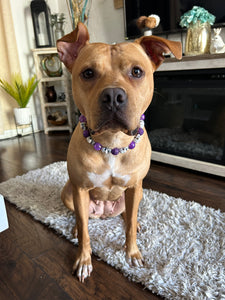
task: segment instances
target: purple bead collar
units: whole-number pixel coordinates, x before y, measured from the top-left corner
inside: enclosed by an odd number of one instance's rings
[[[83,135],[86,139],[88,143],[92,144],[95,150],[97,151],[101,151],[104,153],[110,153],[114,155],[118,155],[120,153],[124,153],[135,148],[136,144],[140,141],[140,139],[144,132],[144,125],[145,115],[143,114],[140,119],[140,122],[139,127],[137,133],[132,141],[127,147],[119,148],[114,148],[112,149],[104,146],[99,143],[94,141],[91,136],[89,129],[88,129],[86,117],[82,115],[79,117],[80,125],[83,131]]]

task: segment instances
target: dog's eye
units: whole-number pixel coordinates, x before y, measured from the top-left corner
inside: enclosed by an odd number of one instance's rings
[[[141,78],[144,72],[138,67],[137,66],[133,67],[133,68],[131,72],[132,76],[136,78]]]
[[[93,70],[90,68],[87,69],[82,72],[82,77],[87,80],[90,79],[92,79],[94,76],[95,75]]]

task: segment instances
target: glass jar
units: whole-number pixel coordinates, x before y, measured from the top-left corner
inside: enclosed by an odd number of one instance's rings
[[[64,32],[63,25],[65,23],[61,22],[56,22],[55,25],[55,41],[56,41],[64,36]]]
[[[211,32],[211,26],[208,22],[202,23],[198,20],[196,24],[190,24],[190,26],[187,31],[186,41],[185,48],[185,55],[190,56],[199,55],[203,54],[210,53]]]

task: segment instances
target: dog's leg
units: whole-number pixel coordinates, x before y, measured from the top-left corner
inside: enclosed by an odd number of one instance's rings
[[[74,211],[73,194],[72,184],[71,183],[69,179],[63,188],[63,189],[61,193],[61,199],[65,206],[71,210]]]
[[[128,262],[134,266],[139,266],[139,267],[143,266],[143,263],[142,256],[138,248],[136,243],[137,223],[137,216],[139,204],[142,198],[142,180],[133,187],[127,189],[125,193],[126,213],[126,251]]]
[[[127,219],[126,215],[126,211],[125,211],[121,213],[121,215],[126,225],[126,217]],[[141,230],[141,226],[139,222],[137,220],[137,232],[138,234]]]
[[[89,194],[86,190],[75,187],[73,187],[74,206],[75,210],[76,220],[76,224],[78,231],[78,250],[75,261],[73,267],[73,273],[77,272],[77,276],[81,282],[84,282],[84,279],[88,277],[91,273],[93,269],[91,261],[91,252],[90,240],[88,230],[89,205]]]

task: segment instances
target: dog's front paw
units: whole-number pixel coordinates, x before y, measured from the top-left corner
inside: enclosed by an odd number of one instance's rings
[[[143,267],[144,265],[143,257],[142,256],[137,246],[133,247],[131,248],[133,249],[128,249],[130,248],[126,247],[126,259],[130,266],[139,267]]]
[[[91,255],[90,253],[82,252],[81,253],[77,255],[75,262],[73,266],[73,274],[77,273],[76,274],[79,280],[79,281],[83,283],[86,278],[89,277],[93,269],[91,261]]]

